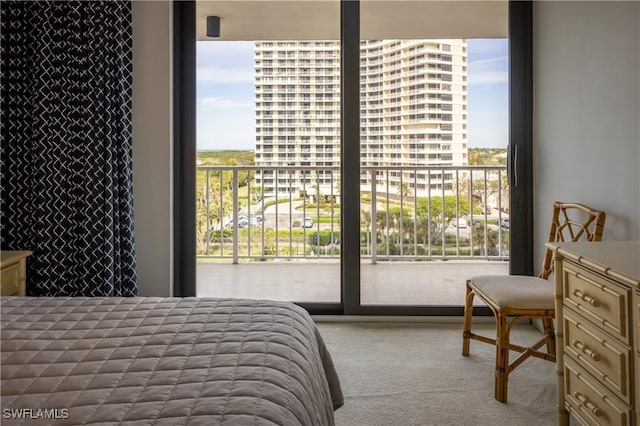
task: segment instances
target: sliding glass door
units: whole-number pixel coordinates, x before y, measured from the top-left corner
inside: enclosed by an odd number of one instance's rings
[[[180,150],[193,149],[192,173],[194,211],[180,204],[179,217],[193,217],[194,247],[180,246],[176,264],[177,294],[204,296],[263,298],[294,301],[316,313],[462,315],[464,280],[473,273],[512,273],[530,273],[530,231],[527,198],[530,188],[527,172],[530,124],[530,60],[530,5],[495,2],[332,2],[279,2],[263,10],[266,2],[199,2],[193,25],[198,28],[194,67],[194,103],[197,107],[197,145],[178,144],[178,157],[189,158]],[[209,15],[221,16],[221,37],[207,38],[203,24]],[[188,226],[188,219],[176,227],[178,244]],[[196,265],[193,280],[188,277],[192,264]],[[180,250],[195,250],[191,259]],[[189,79],[184,71],[177,85]],[[512,180],[517,167],[519,181]]]
[[[440,312],[464,304],[464,282],[469,276],[483,274],[507,274],[509,258],[509,188],[506,169],[508,137],[508,4],[498,2],[452,3],[445,5],[432,2],[362,2],[360,18],[360,226],[363,242],[361,252],[361,304],[364,311],[396,308],[399,313],[405,308],[426,311],[426,305]]]
[[[197,16],[201,22],[208,16],[221,16],[219,36],[212,38],[199,31],[196,46],[196,101],[197,105],[196,204],[197,296],[269,299],[332,307],[338,313],[341,302],[340,271],[341,215],[340,70],[339,1],[328,2],[198,2]],[[319,18],[325,25],[314,25]],[[291,23],[283,26],[284,17]]]

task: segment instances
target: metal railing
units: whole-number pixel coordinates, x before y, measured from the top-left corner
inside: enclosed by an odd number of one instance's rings
[[[372,262],[397,260],[422,261],[445,259],[466,259],[507,260],[509,243],[508,218],[509,193],[506,170],[504,166],[361,166],[361,187],[360,206],[361,257]],[[253,166],[198,166],[197,171],[197,256],[202,259],[225,259],[233,262],[308,259],[340,259],[340,167],[288,166],[271,167]]]

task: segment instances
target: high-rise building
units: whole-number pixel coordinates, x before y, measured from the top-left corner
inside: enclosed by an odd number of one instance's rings
[[[375,172],[383,186],[376,189],[396,193],[402,185],[417,195],[426,194],[429,189],[452,190],[452,176],[448,172],[417,170],[406,166],[463,166],[467,164],[467,40],[374,40],[361,42],[361,166],[389,166]],[[297,192],[319,186],[324,194],[337,194],[338,174],[321,168],[340,166],[340,64],[339,43],[334,41],[259,41],[255,45],[256,162],[256,166],[273,167],[293,166],[307,170],[266,170],[256,174],[256,183],[263,186],[266,194]],[[364,190],[370,187],[372,172],[362,174],[361,184]]]

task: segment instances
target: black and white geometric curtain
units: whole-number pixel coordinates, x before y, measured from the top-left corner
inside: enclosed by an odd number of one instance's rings
[[[34,254],[28,260],[27,294],[35,296],[134,296],[138,294],[133,232],[133,220],[131,126],[132,92],[132,40],[131,5],[129,1],[1,1],[0,6],[1,87],[0,100],[1,111],[0,188],[1,200],[0,233],[2,250],[31,250]]]

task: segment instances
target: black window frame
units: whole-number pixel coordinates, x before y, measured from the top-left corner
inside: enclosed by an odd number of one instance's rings
[[[174,234],[174,267],[173,288],[174,296],[196,296],[195,180],[196,130],[195,110],[196,94],[196,63],[195,4],[193,0],[173,2],[173,42],[174,72],[173,77],[174,133],[173,194]],[[533,172],[532,149],[533,107],[533,22],[531,1],[509,1],[509,123],[508,170],[510,185],[510,233],[518,238],[511,238],[509,272],[515,275],[533,275]],[[340,304],[320,303],[299,303],[313,314],[462,316],[464,307],[458,306],[360,305],[360,292],[359,221],[359,208],[344,206],[342,214],[343,232],[341,256],[341,282],[342,300]],[[359,121],[343,119],[359,113],[359,73],[360,13],[358,0],[341,0],[341,14],[342,96],[341,100],[343,164],[359,164]],[[343,182],[342,192],[346,199],[359,199],[359,169],[342,168]],[[490,314],[487,308],[473,308],[479,314]],[[346,283],[357,281],[358,285],[343,285]]]

